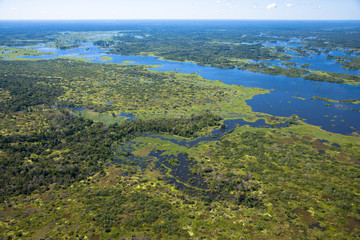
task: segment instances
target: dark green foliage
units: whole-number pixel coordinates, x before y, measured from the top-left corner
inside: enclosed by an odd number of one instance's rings
[[[113,133],[112,138],[115,140],[119,140],[125,138],[129,139],[130,137],[140,133],[148,132],[151,133],[167,133],[180,136],[187,137],[192,137],[196,136],[196,133],[207,127],[218,126],[220,125],[219,121],[222,119],[219,116],[215,115],[210,112],[208,112],[202,115],[192,115],[191,119],[183,118],[159,118],[155,120],[135,120],[118,125],[117,122],[109,127],[109,131]]]
[[[220,117],[209,112],[197,115],[193,115],[189,118],[165,118],[146,120],[138,120],[111,125],[108,129],[104,124],[81,118],[74,117],[61,107],[82,107],[81,102],[74,102],[64,101],[57,103],[57,98],[64,93],[62,86],[70,88],[73,81],[86,82],[86,78],[96,78],[102,80],[103,76],[102,71],[98,71],[99,65],[88,63],[72,62],[61,60],[28,62],[18,61],[5,61],[0,64],[0,87],[2,91],[2,102],[0,109],[4,117],[22,110],[41,113],[43,107],[38,106],[52,107],[56,103],[59,107],[48,112],[43,116],[47,120],[41,122],[45,125],[36,129],[26,129],[25,132],[19,131],[14,131],[9,135],[0,135],[0,150],[4,152],[0,155],[1,175],[0,183],[2,200],[6,197],[22,194],[29,194],[36,190],[44,190],[54,183],[64,187],[102,171],[105,163],[111,159],[112,155],[110,147],[114,141],[130,139],[136,134],[151,133],[165,133],[187,137],[196,136],[197,132],[207,127],[219,126]],[[149,78],[158,83],[163,82],[168,75],[158,75],[147,70],[142,66],[133,66],[119,67],[112,65],[106,65],[100,70],[107,71],[117,69],[125,72],[128,77],[141,76]],[[112,106],[104,105],[99,107],[94,106],[97,110],[102,111]],[[131,95],[136,88],[133,88],[127,92]]]
[[[308,52],[301,47],[297,47],[292,50],[294,51],[296,55],[301,56],[308,56],[309,54]]]
[[[272,64],[264,62],[257,63],[249,62],[245,62],[247,63],[243,63],[239,66],[238,67],[239,70],[246,70],[254,72],[259,72],[265,67]]]
[[[6,153],[6,156],[0,155],[1,175],[0,184],[2,193],[2,197],[21,194],[28,194],[36,190],[45,189],[51,184],[56,183],[62,186],[67,186],[72,183],[86,178],[103,169],[104,163],[111,159],[112,153],[110,147],[113,142],[117,140],[129,139],[136,134],[140,134],[148,132],[157,133],[166,133],[188,137],[193,136],[199,131],[206,127],[219,125],[220,117],[207,112],[206,114],[194,116],[190,119],[181,118],[179,119],[161,119],[144,121],[138,120],[124,123],[120,125],[117,124],[111,125],[108,130],[102,123],[94,123],[93,121],[80,118],[75,118],[66,114],[59,116],[53,118],[49,129],[43,129],[41,132],[27,135],[0,136],[0,149]],[[59,155],[55,151],[60,151]]]
[[[93,219],[96,225],[100,225],[109,230],[113,227],[117,231],[127,231],[136,229],[144,231],[144,229],[152,229],[157,234],[166,234],[171,236],[186,237],[188,236],[187,232],[180,228],[178,221],[180,216],[170,203],[163,199],[154,197],[140,191],[128,194],[117,189],[104,189],[102,190],[96,190],[93,192],[88,194],[86,204],[88,204],[91,211],[94,211],[98,215]]]
[[[360,82],[360,77],[355,75],[337,73],[329,72],[323,73],[325,72],[313,72],[309,70],[302,68],[310,66],[307,64],[302,64],[299,68],[291,67],[292,64],[285,63],[284,65],[287,65],[287,68],[283,68],[278,66],[266,66],[270,64],[264,63],[244,63],[237,68],[240,70],[247,70],[255,72],[260,72],[264,74],[277,75],[281,75],[289,77],[293,77],[296,78],[301,77],[307,80],[322,81],[338,83],[344,83],[348,81]]]
[[[152,29],[149,36],[139,38],[137,34],[116,35],[112,41],[96,41],[95,44],[104,47],[112,47],[111,53],[115,53],[125,55],[138,55],[144,52],[148,53],[150,52],[167,59],[181,62],[186,61],[194,61],[201,65],[209,65],[221,68],[234,68],[238,65],[236,59],[272,60],[280,58],[285,59],[289,59],[284,55],[278,55],[278,48],[274,49],[264,47],[260,44],[254,44],[250,45],[237,43],[239,41],[237,38],[241,32],[232,32],[204,31],[198,32],[195,28],[190,31],[186,31],[170,29]],[[224,42],[229,39],[236,42],[236,43]],[[243,39],[245,42],[247,39]]]
[[[94,42],[94,45],[101,46],[99,47],[107,48],[113,45],[114,43],[115,42],[110,40],[110,41],[103,40],[98,40]]]
[[[345,82],[341,79],[337,79],[333,77],[324,75],[322,75],[314,73],[311,73],[309,74],[305,76],[304,75],[304,79],[318,81],[323,81],[339,83],[343,83]]]
[[[270,64],[264,63],[246,63],[238,67],[239,70],[248,70],[254,72],[260,72],[264,74],[277,75],[282,75],[284,76],[297,78],[302,76],[304,74],[310,72],[307,70],[291,67],[292,64],[283,63],[285,64],[282,64],[287,66],[287,68],[285,68],[277,66],[266,66]]]
[[[326,57],[329,59],[334,59],[341,64],[343,68],[345,68],[349,70],[355,70],[353,71],[360,70],[360,60],[359,58],[349,57],[336,57],[329,55]]]
[[[23,194],[28,194],[36,190],[43,190],[48,188],[51,184],[55,183],[61,186],[67,186],[75,182],[86,178],[97,172],[102,171],[104,164],[111,156],[110,146],[111,140],[106,137],[107,130],[104,127],[104,125],[80,118],[75,118],[65,114],[52,118],[50,129],[44,129],[38,133],[24,135],[0,136],[0,149],[6,153],[0,156],[1,174],[0,182],[2,199],[8,196]]]
[[[300,67],[305,68],[310,66],[310,64],[301,64]]]
[[[267,67],[263,68],[262,73],[266,74],[275,75],[281,75],[289,77],[295,77],[293,78],[301,77],[303,74],[308,72],[307,70],[296,68],[288,66],[287,68],[283,68],[278,66],[274,66],[272,67]]]
[[[295,62],[282,62],[281,65],[288,66],[286,67],[291,66],[295,66],[299,65]]]
[[[170,60],[179,61],[193,61],[198,63],[201,65],[210,65],[215,67],[226,68],[235,68],[237,64],[229,60],[237,58],[240,59],[250,59],[259,60],[276,59],[277,57],[270,49],[262,47],[262,45],[229,45],[209,43],[201,44],[199,43],[194,46],[189,45],[185,44],[178,49],[180,50],[161,53],[160,56]],[[198,54],[193,54],[195,52]]]
[[[63,89],[58,86],[51,85],[52,80],[46,77],[37,75],[27,75],[20,71],[15,67],[19,65],[18,62],[2,61],[0,65],[0,88],[4,91],[8,91],[11,96],[0,104],[0,112],[4,113],[23,110],[27,110],[28,107],[33,106],[44,104],[51,106],[56,101],[57,97],[63,94]]]
[[[248,172],[246,176],[250,176],[259,182],[260,185],[266,185],[266,198],[270,196],[277,202],[281,203],[283,208],[292,208],[288,205],[291,201],[300,202],[309,194],[319,199],[326,198],[333,199],[338,206],[338,211],[349,213],[358,210],[352,207],[360,203],[358,198],[352,190],[357,185],[351,180],[357,176],[358,167],[351,163],[341,163],[342,167],[336,159],[325,154],[320,154],[315,150],[311,144],[284,144],[271,139],[271,137],[262,132],[243,132],[237,136],[238,141],[233,142],[225,138],[220,142],[221,146],[213,151],[213,159],[217,159],[224,163],[224,169],[242,169]],[[239,194],[239,200],[243,202],[246,198],[246,194]],[[243,186],[251,187],[251,185],[242,179]],[[230,179],[234,174],[228,174],[224,176]],[[214,183],[221,187],[221,182],[218,181]],[[241,187],[238,191],[247,192]],[[251,202],[256,202],[260,200],[255,198]],[[211,177],[213,176],[205,173],[205,176]],[[339,180],[343,184],[337,184]],[[295,140],[299,140],[294,136]]]
[[[320,81],[334,82],[337,83],[344,83],[346,79],[347,80],[356,82],[360,82],[360,78],[359,76],[346,74],[336,73],[327,72],[327,75],[323,74],[311,73],[307,75],[303,76],[304,79]]]
[[[328,29],[328,31],[318,32],[316,33],[317,37],[316,39],[306,39],[305,42],[305,46],[309,46],[313,47],[329,49],[334,48],[340,47],[345,48],[355,48],[359,49],[360,47],[359,42],[358,40],[360,36],[359,31],[354,30],[356,31],[346,31],[346,29],[336,29],[332,28],[334,29]]]

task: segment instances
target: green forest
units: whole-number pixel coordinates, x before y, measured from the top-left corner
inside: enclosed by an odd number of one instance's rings
[[[330,132],[309,124],[297,116],[281,117],[253,111],[247,101],[259,95],[269,94],[270,90],[233,85],[206,79],[195,73],[182,73],[175,71],[156,71],[159,66],[107,63],[112,58],[104,58],[102,63],[93,63],[83,58],[68,56],[57,57],[53,59],[29,59],[22,56],[43,56],[43,52],[25,46],[42,43],[60,49],[78,48],[85,41],[91,41],[108,52],[125,55],[152,55],[175,61],[189,61],[221,68],[236,68],[265,74],[304,78],[308,80],[355,84],[359,82],[359,76],[355,75],[309,70],[307,65],[293,63],[283,47],[273,48],[258,43],[276,33],[281,38],[312,36],[303,29],[293,33],[280,30],[274,33],[265,29],[248,30],[242,41],[256,44],[237,44],[239,33],[218,28],[195,35],[191,29],[180,34],[175,30],[160,28],[156,30],[140,32],[131,29],[107,32],[71,32],[47,31],[30,34],[0,31],[0,52],[0,239],[276,239],[360,239],[360,206],[359,189],[360,139],[358,133],[347,135]],[[350,47],[358,52],[357,33],[349,33],[345,40],[340,30],[335,34],[323,31],[316,33],[318,38],[305,40],[305,48],[293,50],[303,55],[328,41],[327,47]],[[328,56],[350,69],[358,65],[358,58]],[[314,101],[358,104],[358,99],[336,100],[314,96]],[[227,120],[245,119],[249,124],[228,127]],[[287,60],[280,66],[267,64],[265,60]],[[249,125],[261,120],[267,125],[253,128]]]

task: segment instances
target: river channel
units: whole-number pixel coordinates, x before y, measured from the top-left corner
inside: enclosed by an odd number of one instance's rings
[[[209,80],[219,80],[227,84],[232,84],[241,85],[247,87],[254,87],[272,90],[269,94],[255,96],[253,99],[246,101],[252,108],[254,112],[265,113],[277,116],[282,116],[287,117],[295,114],[304,119],[307,123],[318,126],[327,131],[348,135],[354,132],[360,133],[360,104],[345,103],[339,102],[326,102],[322,100],[313,99],[314,96],[322,98],[328,98],[336,100],[359,99],[360,95],[360,86],[354,86],[343,84],[338,84],[305,80],[301,78],[293,78],[282,76],[277,76],[234,69],[223,69],[207,66],[200,66],[194,63],[186,62],[180,62],[161,60],[155,57],[131,56],[127,56],[111,54],[107,54],[106,51],[95,46],[90,43],[86,43],[79,48],[62,50],[54,48],[42,46],[32,47],[35,49],[45,52],[52,52],[56,55],[46,55],[27,58],[52,59],[60,57],[81,57],[95,63],[104,63],[102,56],[113,58],[105,63],[122,63],[125,61],[133,61],[128,64],[158,65],[162,66],[150,70],[157,71],[172,71],[184,73],[195,73]],[[292,55],[293,61],[299,64],[310,63],[313,69],[317,70],[328,71],[332,69],[336,72],[346,73],[355,75],[359,74],[360,71],[352,71],[341,68],[341,65],[333,59],[327,59],[325,53],[319,54],[311,54],[308,56],[300,56]],[[337,50],[327,54],[339,55],[345,54],[345,49],[344,52]]]

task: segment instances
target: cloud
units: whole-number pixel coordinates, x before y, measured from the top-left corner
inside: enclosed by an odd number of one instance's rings
[[[216,0],[216,3],[219,4],[222,2],[220,0]]]
[[[10,10],[15,11],[18,9],[14,7],[11,7]]]
[[[275,3],[270,3],[272,4],[268,4],[266,8],[268,9],[272,9],[277,7],[277,4]]]
[[[252,8],[255,9],[257,8],[257,5],[253,5]]]
[[[285,7],[289,8],[294,6],[294,4],[290,3],[289,3],[285,5],[287,6]]]

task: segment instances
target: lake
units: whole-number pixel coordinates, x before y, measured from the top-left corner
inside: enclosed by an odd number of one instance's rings
[[[35,49],[45,52],[54,52],[56,55],[46,55],[26,58],[51,59],[59,57],[83,57],[94,63],[103,63],[102,57],[107,56],[113,58],[106,63],[121,63],[125,61],[133,61],[128,64],[160,65],[162,66],[151,70],[154,71],[174,71],[184,73],[195,73],[209,80],[219,80],[227,84],[232,84],[241,85],[247,87],[254,87],[273,90],[268,94],[256,96],[247,102],[255,112],[287,117],[295,114],[304,119],[307,123],[318,126],[325,130],[337,133],[348,135],[354,132],[360,133],[360,111],[360,105],[349,103],[333,103],[315,99],[311,100],[314,96],[336,100],[353,99],[358,99],[360,96],[360,86],[354,86],[343,84],[338,84],[305,80],[301,78],[293,78],[256,73],[234,69],[223,69],[207,66],[200,66],[194,63],[169,61],[161,60],[155,57],[131,56],[127,56],[111,54],[106,54],[106,50],[100,49],[89,42],[78,48],[63,50],[41,46],[33,47]],[[318,64],[311,64],[318,69],[326,71],[328,65],[337,67],[333,69],[348,71],[355,75],[360,71],[352,71],[341,68],[341,65],[332,59],[327,59],[325,54],[321,54],[314,58],[307,57],[313,61],[317,60]],[[293,55],[295,62],[304,63],[304,57],[299,57]]]

